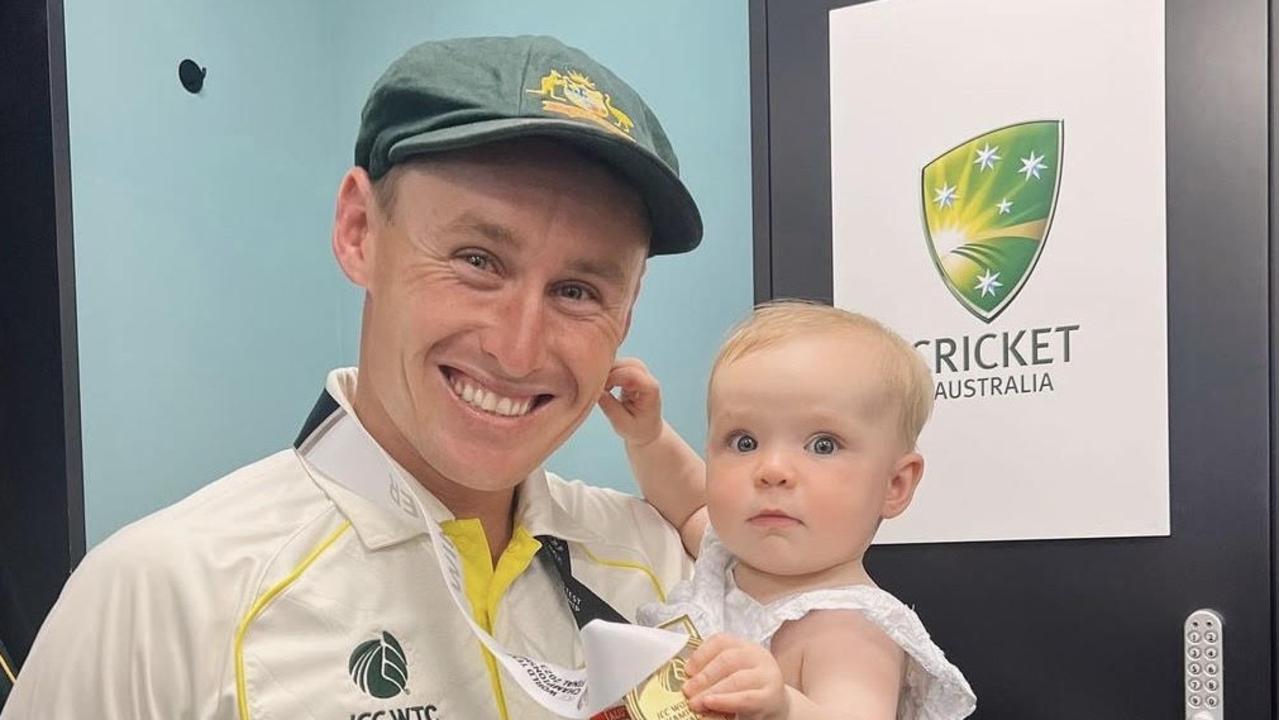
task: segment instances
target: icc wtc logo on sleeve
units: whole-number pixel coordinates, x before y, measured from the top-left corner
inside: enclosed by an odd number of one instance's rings
[[[922,170],[922,204],[929,252],[945,284],[962,306],[987,324],[1005,310],[1026,283],[1042,251],[1052,222],[1061,174],[1064,124],[1060,121],[1036,121],[1007,126],[966,141],[928,163]]]

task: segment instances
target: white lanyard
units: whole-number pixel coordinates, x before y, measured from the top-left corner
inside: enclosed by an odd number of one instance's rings
[[[424,525],[430,537],[444,580],[456,607],[478,640],[485,646],[528,695],[545,708],[563,717],[583,720],[618,702],[624,694],[675,655],[685,645],[686,637],[672,631],[593,619],[580,630],[585,666],[577,670],[510,653],[474,621],[465,599],[461,561],[454,545],[428,517],[419,500],[382,449],[344,409],[337,410],[299,449],[299,455],[315,470],[388,511],[403,514]]]

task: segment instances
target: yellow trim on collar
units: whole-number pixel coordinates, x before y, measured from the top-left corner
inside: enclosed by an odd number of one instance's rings
[[[511,539],[494,568],[487,538],[482,525],[477,518],[447,520],[440,525],[442,532],[455,544],[462,566],[464,591],[470,605],[473,619],[485,631],[492,635],[500,601],[515,579],[525,571],[542,546],[523,526],[516,526]],[[508,720],[509,716],[496,660],[486,647],[481,646],[484,661],[488,671],[495,701],[502,719]]]
[[[285,578],[278,582],[256,600],[238,626],[234,642],[235,669],[237,702],[240,720],[250,720],[243,656],[243,641],[251,624],[271,602],[294,582],[340,537],[351,527],[351,523],[346,521],[310,551],[307,555]]]
[[[650,566],[638,562],[600,558],[593,554],[585,544],[581,544],[580,546],[585,555],[592,561],[605,566],[634,570],[642,572],[648,577],[660,602],[666,603],[666,594],[662,585],[656,574]]]

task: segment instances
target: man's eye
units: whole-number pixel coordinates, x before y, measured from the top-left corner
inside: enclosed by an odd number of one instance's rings
[[[463,256],[463,260],[471,266],[481,270],[488,270],[491,266],[491,260],[485,255],[478,253],[468,253]]]
[[[595,295],[590,289],[580,285],[572,284],[564,285],[557,288],[557,293],[561,298],[572,301],[581,301],[593,299]]]
[[[739,452],[750,452],[758,448],[757,440],[750,435],[744,434],[738,434],[730,438],[730,446],[735,450]]]
[[[821,455],[829,455],[834,454],[839,447],[838,443],[835,439],[828,436],[818,436],[809,442],[809,449],[816,454]]]

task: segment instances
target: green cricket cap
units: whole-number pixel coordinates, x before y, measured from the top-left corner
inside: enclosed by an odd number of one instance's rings
[[[678,160],[666,134],[653,111],[629,85],[581,51],[545,36],[466,38],[418,44],[393,62],[373,87],[364,107],[355,148],[355,163],[377,180],[396,164],[416,156],[520,137],[545,137],[571,144],[609,167],[639,192],[648,208],[653,230],[649,255],[689,252],[700,243],[703,229],[698,207],[678,174]]]

